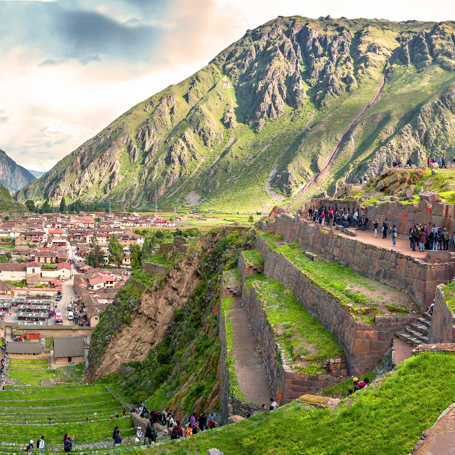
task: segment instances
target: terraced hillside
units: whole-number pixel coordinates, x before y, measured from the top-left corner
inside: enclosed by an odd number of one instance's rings
[[[63,434],[75,435],[74,446],[75,451],[91,452],[95,449],[102,453],[107,449],[112,450],[112,431],[115,426],[119,426],[122,436],[126,441],[131,440],[135,433],[132,419],[128,417],[113,420],[109,419],[117,412],[122,415],[123,404],[116,399],[103,385],[65,385],[50,387],[26,387],[16,388],[12,391],[7,390],[0,392],[0,438],[2,442],[0,449],[0,453],[11,454],[23,451],[25,446],[32,439],[37,442],[40,437],[44,435],[48,450],[57,452],[63,450]],[[98,419],[94,421],[95,411]],[[85,423],[87,417],[90,423]],[[48,423],[51,418],[52,424]]]
[[[286,202],[291,209],[298,195],[306,198],[327,190],[332,194],[340,183],[356,181],[360,175],[376,176],[394,161],[423,162],[428,154],[446,152],[450,159],[454,153],[455,103],[455,55],[453,22],[435,23],[410,21],[397,23],[383,20],[321,18],[317,20],[296,16],[280,17],[252,30],[219,54],[205,67],[189,78],[147,99],[124,114],[57,164],[54,168],[15,194],[18,201],[48,199],[56,205],[61,199],[110,202],[123,208],[150,208],[157,200],[161,207],[195,207],[243,212],[256,210],[275,201]],[[326,170],[311,187],[305,188],[322,170]]]

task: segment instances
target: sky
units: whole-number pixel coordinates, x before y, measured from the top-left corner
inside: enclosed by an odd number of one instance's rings
[[[278,16],[300,15],[315,18],[328,15],[335,17],[436,21],[455,20],[455,2],[438,0],[383,0],[379,2],[351,0],[320,0],[313,2],[302,0],[66,0],[48,1],[0,0],[0,148],[19,164],[29,169],[46,171],[134,105],[165,88],[186,78],[204,66],[218,53],[234,41],[242,37],[247,29],[252,29]]]

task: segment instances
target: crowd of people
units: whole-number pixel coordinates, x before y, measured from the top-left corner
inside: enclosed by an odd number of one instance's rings
[[[376,218],[369,227],[369,220],[367,216],[360,213],[360,210],[356,210],[351,214],[348,210],[332,208],[318,208],[311,207],[308,211],[308,219],[320,224],[329,226],[340,225],[342,232],[347,228],[356,228],[363,231],[372,228],[375,238],[377,237],[379,228],[379,222]],[[449,233],[446,228],[437,227],[434,223],[432,227],[420,224],[416,225],[409,229],[410,249],[415,252],[418,245],[420,252],[427,250],[440,251],[448,251],[451,239],[455,250],[455,230],[451,238]],[[390,233],[392,241],[392,247],[396,247],[396,240],[398,237],[398,231],[396,225],[390,226],[386,217],[381,225],[382,238],[386,239]]]
[[[435,156],[431,158],[429,156],[427,159],[427,166],[430,167],[432,163],[433,164],[436,163],[438,164],[440,168],[447,168],[446,162],[445,155],[438,155],[440,156],[436,157]],[[453,163],[455,164],[455,156],[453,159]]]

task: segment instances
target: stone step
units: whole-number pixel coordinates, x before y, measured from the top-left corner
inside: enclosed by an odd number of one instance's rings
[[[410,325],[411,328],[417,332],[419,332],[423,334],[424,335],[428,335],[429,331],[429,327],[426,325],[421,324],[417,323],[414,323]]]
[[[423,343],[423,341],[412,334],[409,331],[405,330],[406,331],[397,332],[395,335],[396,337],[412,346],[417,346]],[[404,328],[407,329],[407,328],[408,327]]]
[[[424,318],[419,318],[417,321],[418,323],[422,325],[426,325],[428,328],[428,330],[431,326],[431,317],[430,319]]]
[[[431,316],[425,313],[421,316],[424,316],[422,317],[429,321],[431,321]]]
[[[407,326],[406,328],[405,326],[405,331],[410,334],[411,338],[414,339],[420,340],[422,342],[427,342],[428,338],[429,337],[425,336],[420,332],[415,330],[409,326]]]

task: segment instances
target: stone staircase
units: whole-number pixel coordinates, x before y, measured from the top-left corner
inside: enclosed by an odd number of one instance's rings
[[[411,324],[395,334],[396,337],[412,346],[416,346],[428,343],[428,336],[431,324],[431,317],[425,314],[415,322]]]

